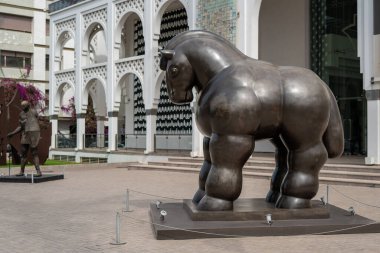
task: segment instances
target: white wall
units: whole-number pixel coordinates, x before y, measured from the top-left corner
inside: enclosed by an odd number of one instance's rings
[[[309,67],[309,13],[309,0],[262,0],[260,11],[259,30],[259,59],[271,62],[278,65],[285,65],[305,67]]]

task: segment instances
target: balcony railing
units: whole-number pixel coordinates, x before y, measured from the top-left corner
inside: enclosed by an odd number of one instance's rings
[[[158,150],[191,150],[192,148],[192,135],[170,135],[156,134],[155,137],[155,149]]]
[[[83,134],[84,142],[84,148],[108,148],[108,135],[102,134],[85,134],[84,136]]]
[[[75,134],[58,134],[55,136],[56,140],[56,147],[59,148],[76,148],[77,146],[77,135]]]
[[[125,135],[119,135],[117,141],[117,145],[118,149],[124,149],[122,148],[129,149],[145,149],[146,147],[146,136],[144,135],[127,134]]]

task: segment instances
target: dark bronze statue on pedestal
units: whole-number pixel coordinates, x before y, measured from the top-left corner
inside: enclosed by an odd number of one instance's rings
[[[24,176],[25,167],[27,162],[27,155],[30,147],[33,158],[33,162],[35,166],[37,173],[37,177],[43,176],[42,175],[39,164],[38,149],[38,145],[40,138],[40,128],[38,118],[38,114],[35,110],[30,108],[30,105],[28,101],[22,101],[21,106],[22,110],[19,115],[19,126],[15,130],[8,134],[8,138],[10,138],[14,135],[21,132],[21,167],[20,171],[16,176]]]
[[[189,31],[181,34],[172,39],[163,51],[160,64],[161,69],[166,71],[166,80],[169,96],[172,102],[179,104],[192,102],[193,98],[192,88],[195,87],[198,92],[198,96],[195,115],[198,127],[204,135],[204,162],[200,172],[199,188],[193,199],[199,210],[212,210],[216,211],[233,209],[233,202],[240,196],[242,185],[242,168],[253,152],[256,139],[270,139],[276,149],[276,168],[272,177],[271,186],[266,199],[279,208],[308,208],[319,187],[319,171],[328,158],[340,156],[343,151],[343,133],[341,119],[335,98],[328,86],[312,71],[296,67],[283,67],[252,59],[243,54],[227,41],[217,35],[203,31]]]

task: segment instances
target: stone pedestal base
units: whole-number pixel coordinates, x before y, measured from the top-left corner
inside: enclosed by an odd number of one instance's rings
[[[13,176],[15,175],[7,176],[0,176],[0,182],[13,183],[32,183],[32,179],[31,174],[26,175],[28,176]],[[40,183],[49,181],[65,179],[63,174],[57,175],[59,174],[44,174],[40,177],[33,177],[33,183]]]
[[[374,221],[358,215],[353,216],[347,211],[332,205],[323,206],[318,204],[318,202],[313,202],[313,208],[309,209],[290,210],[284,209],[276,209],[271,205],[266,203],[264,199],[242,199],[234,205],[234,211],[212,212],[197,211],[190,200],[184,200],[184,203],[162,203],[158,210],[155,204],[151,204],[150,209],[150,213],[153,231],[157,239],[187,239],[228,237],[243,236],[280,236],[316,234],[345,234],[368,233],[380,233],[380,224]],[[269,213],[272,214],[272,225],[267,224],[265,215]],[[160,218],[160,211],[164,210],[168,213],[162,221]]]

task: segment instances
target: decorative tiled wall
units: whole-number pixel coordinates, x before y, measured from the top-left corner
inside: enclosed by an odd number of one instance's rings
[[[199,0],[197,4],[197,25],[196,23],[198,29],[207,30],[215,33],[227,39],[232,43],[235,44],[236,40],[237,27],[237,0]]]

